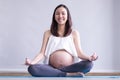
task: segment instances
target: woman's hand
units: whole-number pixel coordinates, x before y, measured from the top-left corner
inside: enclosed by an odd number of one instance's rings
[[[90,56],[90,61],[94,61],[98,59],[98,55],[97,57],[96,53],[92,53],[94,54]]]
[[[27,58],[25,60],[25,65],[31,65],[31,60]]]

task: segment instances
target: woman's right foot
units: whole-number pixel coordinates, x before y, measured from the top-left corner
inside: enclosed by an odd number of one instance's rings
[[[84,77],[84,73],[80,72],[75,72],[73,73],[68,73],[67,72],[66,77]]]

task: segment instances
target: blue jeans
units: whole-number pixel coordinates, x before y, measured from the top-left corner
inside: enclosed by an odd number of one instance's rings
[[[39,64],[31,65],[28,67],[28,71],[32,76],[39,77],[65,77],[67,72],[83,72],[84,74],[88,72],[92,69],[93,65],[93,63],[92,62],[87,60],[88,61],[81,61],[77,63],[75,63],[69,66],[63,67],[59,69],[57,69],[49,65],[45,64]]]

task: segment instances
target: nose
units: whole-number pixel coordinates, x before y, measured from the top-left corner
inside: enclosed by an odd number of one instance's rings
[[[62,14],[59,14],[59,17],[62,17]]]

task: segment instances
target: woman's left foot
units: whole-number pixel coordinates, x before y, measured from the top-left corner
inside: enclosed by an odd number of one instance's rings
[[[78,72],[74,73],[67,73],[66,77],[84,77],[84,73]]]

